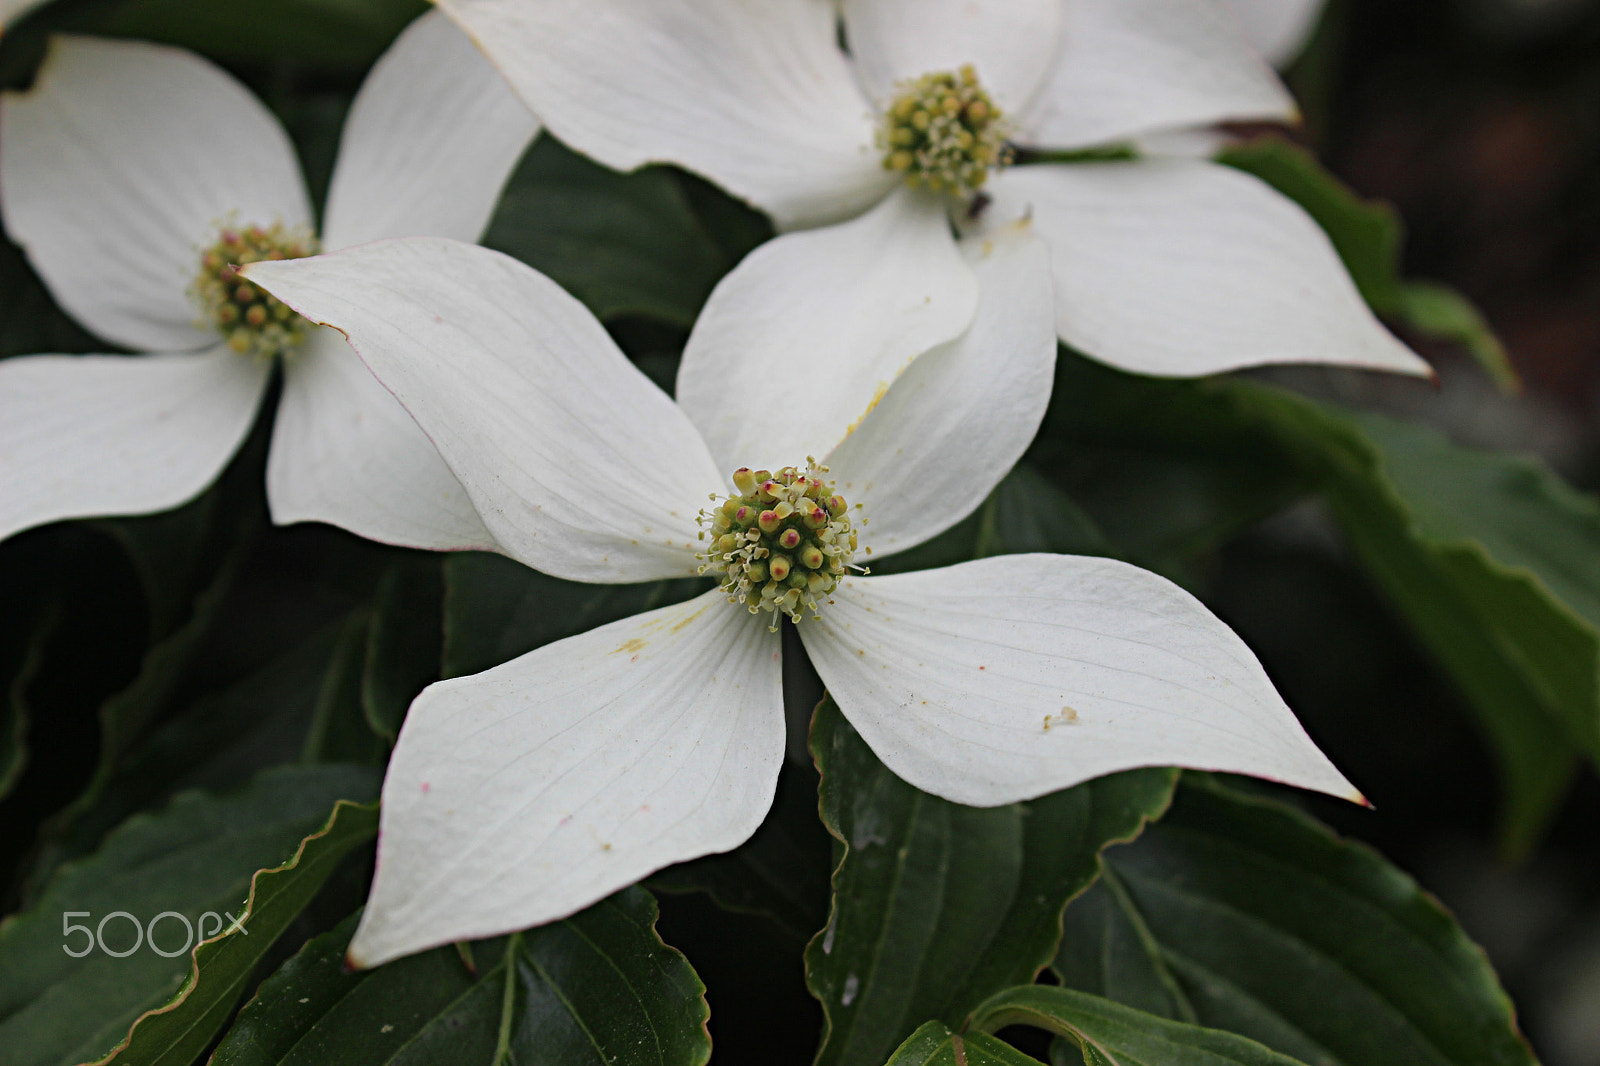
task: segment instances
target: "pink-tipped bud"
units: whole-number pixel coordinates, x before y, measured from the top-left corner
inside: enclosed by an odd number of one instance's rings
[[[759,516],[757,523],[761,531],[769,534],[775,532],[781,524],[782,519],[774,510],[764,510]]]
[[[758,483],[754,472],[749,467],[744,467],[735,471],[732,476],[733,482],[741,495],[749,495],[754,489]]]
[[[838,517],[844,514],[848,507],[847,503],[843,497],[839,495],[832,495],[827,501],[827,507],[830,513],[834,517]]]
[[[256,297],[255,291],[253,286],[246,282],[239,285],[232,294],[235,301],[242,305],[254,302]]]
[[[817,530],[822,528],[829,522],[829,514],[822,506],[813,506],[803,512],[802,519],[803,523],[808,529]]]
[[[773,554],[768,561],[768,570],[772,578],[777,581],[784,581],[792,571],[792,562],[788,557],[780,554]]]
[[[788,550],[792,550],[800,546],[801,536],[798,530],[790,528],[783,531],[778,540],[779,545]]]
[[[823,566],[826,558],[823,552],[815,545],[807,545],[800,555],[800,560],[803,566],[811,570],[815,570]]]
[[[769,478],[760,484],[759,492],[760,498],[764,501],[771,501],[777,499],[783,487],[777,482]]]

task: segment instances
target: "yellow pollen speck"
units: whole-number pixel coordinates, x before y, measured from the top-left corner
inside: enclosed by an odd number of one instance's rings
[[[886,381],[879,381],[871,399],[862,414],[848,426],[845,432],[845,437],[849,438],[880,402],[890,387],[890,383]]]
[[[679,632],[691,623],[705,611],[709,605],[705,605],[693,613],[681,619],[672,626],[670,631],[674,633]]]

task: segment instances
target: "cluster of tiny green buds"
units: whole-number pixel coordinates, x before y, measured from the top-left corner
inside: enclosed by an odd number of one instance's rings
[[[201,252],[199,272],[190,292],[203,311],[200,325],[216,327],[234,352],[264,359],[291,351],[304,341],[308,324],[288,306],[238,274],[239,267],[256,261],[294,259],[317,254],[318,242],[307,230],[276,223],[270,226],[222,227],[218,241]]]
[[[700,538],[709,545],[697,555],[703,562],[699,572],[714,571],[722,576],[721,587],[733,602],[744,603],[752,614],[767,611],[786,614],[797,623],[807,609],[816,617],[819,603],[832,593],[850,565],[858,544],[845,501],[823,477],[829,471],[810,457],[805,472],[790,466],[774,472],[742,468],[731,475],[738,494],[727,497],[711,496],[718,505],[700,512]]]
[[[986,181],[989,171],[1010,162],[1010,151],[1006,144],[1008,129],[1001,113],[978,82],[974,68],[968,63],[955,73],[932,73],[897,83],[899,92],[885,113],[877,138],[885,169],[904,172],[909,183],[963,197],[970,195]]]

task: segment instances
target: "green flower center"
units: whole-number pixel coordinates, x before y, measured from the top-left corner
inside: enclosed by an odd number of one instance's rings
[[[218,241],[201,252],[200,268],[190,292],[202,310],[201,326],[215,326],[234,352],[263,359],[290,352],[304,342],[308,323],[289,307],[237,273],[239,268],[251,262],[300,258],[315,255],[319,250],[317,239],[302,227],[290,228],[278,222],[270,226],[222,227]]]
[[[787,614],[796,623],[808,609],[814,616],[849,568],[858,543],[845,499],[835,493],[833,483],[822,477],[829,471],[810,458],[805,473],[792,466],[775,472],[742,468],[732,474],[738,495],[711,498],[721,503],[700,513],[701,539],[709,545],[696,555],[704,561],[699,571],[718,573],[731,602],[744,603],[753,615],[765,611]]]
[[[990,171],[1009,163],[1010,152],[1005,144],[1008,128],[1000,111],[978,83],[974,68],[968,63],[955,72],[932,73],[897,83],[898,94],[883,116],[877,138],[885,169],[903,172],[909,184],[965,197],[984,184]]]

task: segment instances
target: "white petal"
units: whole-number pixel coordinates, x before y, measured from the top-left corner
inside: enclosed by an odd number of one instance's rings
[[[1310,741],[1244,642],[1192,597],[1161,577],[1114,560],[1054,555],[997,556],[934,571],[848,580],[816,619],[799,626],[808,654],[843,712],[884,763],[914,786],[957,802],[987,807],[1030,798],[1111,772],[1138,767],[1168,765],[1251,774],[1351,799],[1359,795]]]
[[[860,425],[826,460],[839,491],[851,504],[860,503],[868,521],[859,534],[877,557],[914,546],[955,524],[976,508],[1031,444],[1050,398],[1057,350],[1047,248],[1025,225],[1000,230],[991,240],[970,239],[962,244],[973,261],[981,293],[973,323],[962,336],[917,358]]]
[[[978,286],[950,231],[945,205],[937,198],[903,188],[861,218],[822,229],[784,235],[757,248],[717,285],[704,307],[686,346],[675,394],[727,473],[741,466],[778,468],[827,454],[865,416],[917,355],[959,334],[973,318]]]
[[[305,345],[287,360],[267,470],[267,493],[273,520],[282,525],[306,520],[328,522],[372,540],[404,546],[444,550],[499,549],[462,487],[419,426],[334,329],[314,328]]]
[[[40,6],[45,0],[0,0],[0,27],[9,26],[20,20],[21,16],[36,7]]]
[[[409,711],[385,779],[377,877],[349,956],[368,967],[440,943],[487,936],[564,917],[666,865],[735,847],[751,836],[770,806],[784,749],[780,641],[764,624],[714,590],[682,604],[635,616],[550,645],[478,675],[440,682],[423,691]]]
[[[21,245],[59,303],[94,333],[127,347],[170,351],[214,345],[217,332],[199,324],[199,312],[186,293],[198,274],[200,250],[215,240],[222,223],[305,225],[312,219],[294,153],[280,125],[248,91],[211,63],[180,49],[137,42],[55,37],[31,92],[5,94],[0,106],[0,205],[9,234]]]
[[[1284,66],[1298,54],[1313,30],[1323,7],[1323,0],[1223,0],[1234,14],[1247,40],[1274,65]]]
[[[354,100],[345,125],[325,211],[324,248],[330,251],[381,238],[407,236],[442,236],[475,242],[482,235],[508,175],[539,128],[537,120],[469,39],[439,12],[429,11],[413,22],[377,62]]]
[[[1047,81],[1018,120],[1018,141],[1033,145],[1070,148],[1117,141],[1156,129],[1250,119],[1294,120],[1298,113],[1292,100],[1263,58],[1244,39],[1229,15],[1210,0],[1069,0],[1061,48]]]
[[[441,238],[411,238],[371,243],[317,258],[249,265],[246,275],[313,321],[337,327],[388,389],[398,397],[439,451],[504,551],[536,569],[567,579],[626,583],[695,573],[698,512],[711,493],[726,489],[703,443],[680,409],[625,358],[587,309],[548,278],[501,253]]]
[[[210,352],[135,356],[42,355],[0,359],[0,537],[62,518],[149,513],[174,507],[198,494],[217,476],[249,430],[270,366],[221,348]]]
[[[651,162],[669,162],[703,175],[764,210],[786,227],[836,220],[865,208],[892,184],[874,148],[874,119],[836,42],[836,13],[832,0],[464,0],[441,0],[440,7],[456,18],[559,139],[614,169],[629,170]]]
[[[848,39],[862,83],[879,109],[892,99],[895,82],[932,72],[955,71],[969,62],[975,67],[980,83],[1004,112],[1022,108],[1034,95],[1058,51],[1063,15],[1063,0],[844,0],[843,11]]]
[[[1324,363],[1428,375],[1428,367],[1378,323],[1358,293],[1326,235],[1300,207],[1249,174],[1199,160],[1162,159],[1136,162],[1018,167],[993,181],[988,218],[998,220],[1030,213],[1037,230],[1049,242],[1056,293],[1057,328],[1063,341],[1097,360],[1137,373],[1190,376],[1270,363]]]

